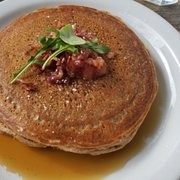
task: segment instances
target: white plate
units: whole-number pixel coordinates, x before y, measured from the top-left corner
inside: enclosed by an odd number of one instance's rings
[[[155,133],[151,138],[146,140],[146,144],[142,151],[128,162],[123,168],[106,177],[106,179],[141,180],[155,179],[156,180],[176,180],[180,175],[180,121],[179,117],[180,105],[180,83],[179,79],[180,75],[180,35],[174,28],[158,15],[141,5],[131,0],[84,0],[75,0],[77,1],[69,0],[33,0],[29,1],[25,0],[5,0],[4,2],[0,2],[0,27],[4,26],[12,20],[21,15],[41,7],[52,6],[62,4],[75,4],[88,6],[108,11],[117,16],[121,17],[137,34],[145,44],[154,58],[155,63],[157,70],[160,87],[159,88],[159,96],[161,96],[161,102],[157,108],[159,120],[160,124]],[[19,179],[18,176],[8,172],[4,168],[0,167],[0,179],[4,180]]]

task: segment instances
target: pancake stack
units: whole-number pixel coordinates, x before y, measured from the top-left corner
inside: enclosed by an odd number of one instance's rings
[[[120,20],[104,12],[91,8],[71,5],[52,8],[41,9],[19,18],[10,24],[0,32],[0,130],[4,133],[9,134],[22,142],[35,147],[50,147],[81,154],[90,154],[95,155],[112,152],[122,148],[132,140],[145,118],[154,100],[157,93],[157,78],[153,61],[145,47],[135,34]],[[30,69],[22,75],[24,80],[30,81],[38,86],[38,90],[34,92],[25,91],[18,83],[10,84],[13,74],[28,61],[25,54],[30,46],[39,46],[37,36],[44,33],[46,27],[56,27],[59,21],[63,24],[75,24],[91,33],[102,43],[110,47],[111,51],[115,53],[115,58],[107,60],[108,73],[104,76],[95,80],[91,80],[75,79],[72,84],[62,85],[52,85],[47,83]]]

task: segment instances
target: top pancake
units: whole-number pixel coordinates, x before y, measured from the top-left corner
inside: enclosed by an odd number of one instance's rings
[[[3,124],[10,129],[16,134],[37,143],[62,149],[69,151],[83,153],[91,153],[95,151],[104,152],[110,152],[114,146],[123,146],[130,141],[143,121],[151,106],[157,91],[157,82],[155,70],[151,57],[141,42],[133,32],[120,20],[106,13],[91,8],[76,6],[60,6],[55,8],[43,9],[33,12],[16,20],[6,27],[0,34],[0,98],[0,118]],[[38,92],[29,92],[21,88],[18,83],[12,84],[9,83],[14,73],[27,62],[27,57],[24,53],[28,50],[30,45],[38,45],[37,36],[44,33],[47,27],[56,27],[58,20],[64,24],[72,24],[76,23],[80,28],[85,29],[99,39],[101,43],[109,46],[112,52],[117,52],[116,59],[106,61],[108,67],[109,73],[103,77],[93,81],[75,80],[73,84],[69,85],[51,85],[47,83],[30,69],[24,73],[23,78],[38,85]]]

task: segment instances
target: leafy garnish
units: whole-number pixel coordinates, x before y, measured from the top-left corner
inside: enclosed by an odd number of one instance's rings
[[[58,32],[60,31],[53,27],[48,27],[46,30],[46,32],[50,33],[53,32],[56,34],[60,33]]]
[[[99,43],[97,39],[95,39],[91,41],[85,41],[87,42],[83,45],[81,46],[84,47],[88,48],[100,54],[104,54],[110,51],[110,48],[107,46],[100,44]]]
[[[80,37],[76,36],[73,30],[72,25],[68,24],[67,24],[59,30],[55,28],[51,27],[46,30],[46,32],[52,33],[51,32],[55,33],[55,37],[50,37],[52,36],[47,37],[42,35],[39,35],[38,39],[42,46],[42,48],[36,52],[36,54],[30,57],[26,64],[17,72],[14,75],[10,83],[14,83],[31,65],[36,64],[41,65],[43,70],[45,69],[47,65],[49,65],[52,60],[60,54],[65,51],[69,51],[73,53],[74,54],[78,53],[78,48],[82,47],[91,49],[97,53],[102,54],[104,54],[110,51],[110,48],[106,46],[99,43],[97,39],[95,39],[91,41],[86,41]],[[53,53],[44,61],[38,59],[41,55],[47,51],[48,49],[53,51]]]
[[[47,49],[47,48],[56,44],[56,39],[50,38],[46,38],[45,36],[41,35],[39,35],[38,39],[40,42],[43,48],[43,49]]]
[[[42,67],[42,70],[44,70],[48,63],[49,65],[50,61],[52,61],[54,57],[58,56],[59,54],[65,51],[70,51],[75,54],[76,52],[77,54],[78,50],[76,47],[69,45],[64,45],[66,46],[62,46],[56,51],[51,55],[49,57],[44,63]]]
[[[32,64],[43,64],[41,62],[43,61],[38,60],[38,57],[43,54],[46,50],[42,49],[38,51],[37,52],[34,56],[31,56],[27,62],[19,71],[14,74],[13,78],[10,83],[12,84],[13,83],[28,69]]]
[[[59,37],[66,43],[72,45],[82,45],[86,43],[87,42],[83,39],[75,35],[73,29],[72,30],[72,25],[69,24],[65,26],[60,29],[59,33]]]

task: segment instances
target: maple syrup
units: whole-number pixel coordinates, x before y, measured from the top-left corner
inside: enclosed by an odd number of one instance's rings
[[[51,179],[53,180],[66,179],[70,180],[72,179],[85,180],[102,179],[107,175],[123,167],[125,164],[142,150],[145,144],[145,139],[151,137],[155,132],[159,123],[158,120],[160,116],[160,112],[157,107],[161,104],[163,99],[158,96],[153,106],[144,123],[131,143],[129,143],[126,147],[119,151],[99,156],[81,155],[65,152],[59,150],[32,148],[25,145],[8,136],[0,135],[0,164],[7,167],[7,171],[16,172],[26,180],[47,180]]]

